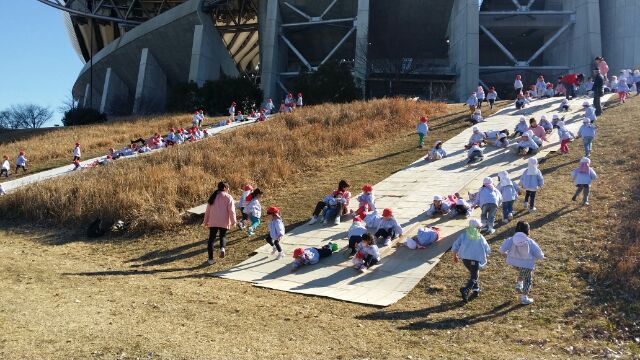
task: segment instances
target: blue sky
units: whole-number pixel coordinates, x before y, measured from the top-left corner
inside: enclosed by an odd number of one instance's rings
[[[71,46],[60,11],[34,0],[0,0],[0,70],[0,110],[17,103],[35,103],[51,107],[54,111],[70,93],[74,82],[83,65],[79,57]],[[55,112],[53,120],[49,126],[60,122],[61,114]]]

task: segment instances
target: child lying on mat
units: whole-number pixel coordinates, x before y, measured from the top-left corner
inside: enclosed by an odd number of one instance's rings
[[[429,226],[419,229],[417,235],[408,239],[405,243],[405,246],[412,250],[419,249],[424,249],[428,246],[440,240],[440,229],[437,227],[430,227]]]
[[[338,250],[338,245],[334,243],[330,242],[327,244],[320,248],[296,248],[293,253],[294,262],[292,265],[291,271],[296,271],[301,267],[307,265],[312,265],[316,264],[323,258],[331,256],[333,252]]]

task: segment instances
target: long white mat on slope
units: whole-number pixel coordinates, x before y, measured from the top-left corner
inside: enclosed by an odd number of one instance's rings
[[[35,173],[13,180],[2,183],[4,189],[8,192],[29,184],[36,183],[48,179],[68,174],[74,172],[74,165],[71,164]],[[255,123],[252,121],[245,122],[234,122],[228,125],[212,127],[207,128],[207,132],[212,136],[229,129]],[[165,148],[161,148],[150,152],[141,154],[139,153],[118,159],[119,161],[153,153],[163,150]],[[104,158],[104,156],[94,158],[82,161],[80,166],[86,166]]]
[[[499,171],[508,170],[513,178],[519,176],[526,167],[526,158],[518,158],[513,147],[507,150],[490,147],[485,149],[485,161],[466,167],[466,152],[462,150],[471,135],[470,127],[443,144],[449,156],[437,162],[427,162],[421,159],[375,185],[376,205],[380,209],[390,207],[404,228],[409,230],[409,235],[416,234],[418,226],[427,224],[442,227],[444,239],[436,245],[424,250],[410,250],[405,247],[389,249],[379,265],[372,271],[362,274],[351,268],[344,252],[338,252],[312,266],[306,266],[294,273],[290,272],[292,250],[297,247],[320,247],[330,241],[337,242],[341,248],[347,245],[346,233],[351,222],[344,222],[338,226],[303,225],[290,231],[282,241],[287,257],[279,261],[270,255],[271,247],[266,244],[256,250],[257,254],[232,268],[213,275],[223,278],[250,282],[257,286],[291,292],[328,297],[351,302],[382,306],[388,306],[402,299],[439,261],[442,254],[450,248],[458,233],[466,227],[467,219],[426,219],[424,212],[432,197],[437,194],[445,195],[460,192],[466,194],[467,190],[477,190],[481,185],[483,176],[495,176]],[[534,101],[525,111],[516,111],[513,107],[502,110],[478,126],[484,131],[491,129],[513,129],[520,115],[540,117],[543,113],[548,116],[557,111],[561,98]],[[570,130],[576,131],[580,125],[583,112],[580,105],[584,98],[571,101],[572,111],[566,114],[565,122]],[[548,142],[536,156],[543,157],[550,151],[559,148],[557,133],[555,131]],[[429,143],[433,143],[436,139],[429,137]],[[580,147],[572,151],[582,151]]]

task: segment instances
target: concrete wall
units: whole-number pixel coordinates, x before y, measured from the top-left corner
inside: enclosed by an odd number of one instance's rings
[[[591,75],[591,71],[594,67],[594,58],[602,53],[602,48],[599,0],[547,0],[547,6],[556,9],[560,6],[563,11],[575,11],[575,24],[571,27],[550,46],[544,53],[545,65],[566,65],[570,67],[570,71],[583,73],[587,76]]]
[[[610,68],[610,74],[617,75],[621,69],[635,69],[640,68],[640,32],[638,31],[640,22],[640,0],[600,0],[602,36],[602,54],[605,58]]]
[[[449,24],[448,34],[450,43],[449,56],[452,66],[456,74],[456,82],[453,89],[453,99],[459,101],[464,101],[471,91],[475,91],[478,85],[479,49],[479,23],[478,6],[477,2],[464,0],[455,0]]]
[[[260,34],[259,38],[260,56],[261,86],[263,91],[264,99],[266,100],[271,98],[275,104],[279,103],[277,96],[277,88],[278,74],[281,70],[280,59],[281,47],[286,46],[280,44],[278,35],[281,21],[279,9],[279,5],[277,0],[271,0],[267,1],[260,1],[259,5],[258,14],[259,30]]]
[[[142,49],[141,59],[138,72],[138,77],[134,100],[133,114],[146,114],[164,112],[166,105],[166,101],[168,89],[167,78],[164,72],[153,55],[148,48]]]

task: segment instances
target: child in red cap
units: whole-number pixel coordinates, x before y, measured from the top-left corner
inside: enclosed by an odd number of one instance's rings
[[[28,159],[26,158],[25,151],[21,150],[19,153],[19,155],[16,159],[16,175],[21,167],[23,169],[23,173],[27,173],[27,165]]]
[[[375,202],[375,197],[373,193],[373,187],[369,184],[365,184],[362,188],[362,194],[357,197],[359,203],[359,207],[355,213],[355,215],[364,218],[368,212],[376,211]]]
[[[263,193],[258,187],[246,198],[248,202],[243,211],[243,214],[245,214],[249,217],[250,224],[247,231],[248,236],[253,236],[255,230],[261,223],[260,219],[261,215],[261,205],[259,201]]]
[[[330,242],[327,244],[320,248],[313,248],[313,247],[304,249],[302,248],[296,248],[293,253],[294,262],[292,265],[291,271],[295,271],[302,266],[307,265],[312,265],[316,264],[323,258],[331,256],[334,251],[337,251],[338,245],[334,243]]]
[[[285,227],[280,214],[280,209],[276,207],[271,207],[267,209],[267,215],[271,216],[271,220],[270,220],[268,225],[269,233],[266,238],[267,243],[272,246],[272,251],[271,255],[277,254],[277,260],[284,258],[284,252],[281,247],[280,243],[285,233]]]
[[[378,225],[377,229],[375,233],[376,238],[380,238],[384,239],[384,246],[389,246],[392,240],[402,235],[404,230],[393,216],[392,209],[388,208],[384,208],[382,215],[382,219]]]
[[[427,117],[424,116],[420,117],[419,122],[417,126],[417,132],[419,137],[419,141],[418,148],[422,149],[423,147],[424,149],[424,141],[428,133],[428,121]]]

